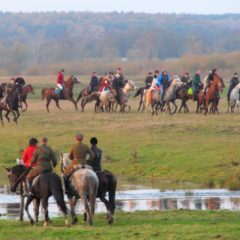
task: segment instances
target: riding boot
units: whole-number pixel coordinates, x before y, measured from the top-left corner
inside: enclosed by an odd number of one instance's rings
[[[26,194],[25,192],[25,196],[29,197],[29,196],[33,195],[32,190],[32,180],[28,180],[27,185],[27,189],[28,187]]]

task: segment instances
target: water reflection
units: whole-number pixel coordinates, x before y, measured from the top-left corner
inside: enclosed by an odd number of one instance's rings
[[[116,210],[129,212],[151,210],[156,210],[158,211],[170,209],[172,210],[179,209],[202,210],[216,210],[221,209],[236,210],[240,210],[240,191],[229,191],[224,189],[204,190],[174,190],[176,191],[168,190],[164,191],[156,189],[142,189],[138,190],[118,191],[116,195]],[[6,186],[0,186],[0,218],[15,219],[19,217],[19,196],[11,193]],[[56,216],[61,216],[61,213],[55,203],[55,200],[51,197],[49,200],[49,213],[51,217]],[[102,202],[97,201],[96,206],[96,212],[98,213],[107,212]],[[81,202],[79,201],[76,208],[78,213],[82,213],[83,208]],[[31,204],[29,210],[33,213]]]

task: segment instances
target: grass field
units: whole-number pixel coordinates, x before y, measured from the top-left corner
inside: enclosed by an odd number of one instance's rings
[[[74,141],[74,134],[78,131],[85,133],[85,142],[89,143],[90,137],[95,136],[99,138],[99,145],[104,151],[103,167],[111,170],[118,176],[125,176],[133,179],[141,177],[163,182],[171,182],[172,187],[178,187],[185,183],[191,183],[189,187],[237,187],[235,181],[238,177],[238,165],[240,161],[239,135],[240,131],[240,114],[226,115],[226,99],[222,98],[219,108],[221,115],[209,115],[195,114],[195,103],[190,103],[191,114],[177,114],[173,116],[166,115],[152,116],[137,112],[138,99],[130,99],[132,111],[126,114],[116,113],[93,113],[93,105],[87,105],[85,113],[75,111],[73,105],[67,102],[61,102],[62,111],[57,110],[55,105],[50,105],[50,114],[46,113],[45,102],[40,100],[40,88],[47,86],[53,86],[56,77],[48,76],[40,77],[25,77],[26,81],[33,85],[36,93],[34,96],[30,95],[28,111],[22,114],[18,125],[6,123],[4,127],[0,127],[0,162],[2,166],[13,166],[20,148],[24,148],[27,144],[29,138],[34,136],[38,138],[46,135],[49,139],[49,143],[57,153],[69,151]],[[87,76],[79,78],[83,80],[83,84],[76,87],[75,94],[87,83]],[[0,174],[0,182],[6,182],[5,174]],[[136,85],[143,85],[138,76]],[[8,79],[3,77],[0,81]]]
[[[239,218],[239,213],[226,211],[170,211],[158,212],[160,211],[147,212],[125,213],[117,212],[115,222],[112,226],[108,226],[106,223],[103,215],[95,215],[95,221],[93,227],[84,226],[79,217],[80,223],[69,228],[64,227],[64,219],[53,219],[52,225],[46,228],[42,227],[42,221],[36,226],[31,226],[28,222],[8,221],[0,220],[0,239],[5,240],[16,239],[20,240],[31,239],[37,240],[52,239],[83,239],[87,240],[94,239],[115,240],[128,239],[143,239],[184,240],[212,239],[229,240],[238,240],[240,235]]]

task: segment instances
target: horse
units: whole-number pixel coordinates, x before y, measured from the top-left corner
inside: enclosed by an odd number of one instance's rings
[[[204,106],[205,111],[204,114],[206,115],[208,112],[208,108],[210,103],[212,103],[211,110],[211,112],[215,113],[217,111],[218,113],[217,105],[218,107],[219,99],[219,93],[222,92],[225,85],[222,78],[215,74],[211,83],[208,90],[204,95],[201,90],[199,94],[198,95],[198,101],[202,101]]]
[[[49,223],[50,219],[48,213],[48,201],[49,197],[53,195],[55,199],[57,204],[63,213],[65,218],[65,225],[68,226],[67,212],[67,208],[64,200],[64,196],[62,186],[61,179],[56,173],[51,172],[40,173],[39,177],[35,178],[35,182],[33,186],[32,193],[27,199],[25,206],[25,211],[26,211],[31,224],[38,223],[39,209],[40,203],[41,201],[44,212],[44,226],[46,227]],[[5,168],[7,172],[10,184],[10,190],[15,193],[17,188],[19,183],[22,190],[23,184],[26,180],[26,176],[30,169],[23,165],[17,165],[11,168]],[[35,222],[31,215],[28,210],[29,205],[34,199],[34,206]],[[21,194],[21,198],[23,198],[23,190],[19,193]],[[24,205],[24,199],[23,202]]]
[[[22,90],[20,94],[20,101],[24,103],[25,105],[25,109],[22,109],[23,113],[24,112],[27,110],[28,106],[27,101],[26,103],[28,93],[30,93],[35,94],[33,88],[31,84],[29,84],[25,86],[22,88]]]
[[[139,88],[134,96],[134,98],[135,98],[140,95],[140,100],[138,108],[138,113],[140,110],[144,111],[145,109],[145,100],[144,95],[146,92],[146,87],[143,87]]]
[[[175,102],[176,98],[176,89],[181,85],[181,81],[179,77],[177,76],[176,75],[172,81],[171,81],[169,86],[166,90],[165,92],[163,101],[164,101],[163,105],[161,107],[160,100],[160,91],[159,89],[155,89],[153,90],[149,89],[146,94],[145,103],[145,114],[147,114],[147,110],[149,106],[150,105],[151,105],[152,111],[152,115],[156,114],[157,116],[158,114],[157,112],[160,107],[165,112],[168,110],[170,114],[174,114],[176,113],[177,107]],[[174,104],[175,108],[174,112],[172,113],[170,107],[170,102],[172,102]],[[165,104],[167,104],[167,109],[164,110],[163,107],[164,109]]]
[[[93,225],[93,217],[95,209],[95,205],[97,194],[99,183],[98,177],[95,173],[91,168],[87,166],[77,165],[76,167],[75,165],[73,172],[69,178],[71,190],[71,194],[67,194],[70,206],[72,219],[72,224],[73,224],[77,223],[77,219],[75,211],[75,207],[77,202],[79,198],[82,200],[84,208],[84,221],[88,221],[89,225]],[[68,158],[68,154],[65,158],[65,155],[61,154],[61,169],[62,173],[63,173],[65,169],[71,162]],[[68,159],[68,161],[63,161],[64,158]]]
[[[15,86],[8,94],[7,99],[7,108],[6,108],[2,110],[6,110],[6,115],[5,115],[7,119],[9,118],[8,116],[10,113],[10,111],[13,115],[14,116],[13,120],[16,124],[19,117],[20,117],[19,106],[19,91],[18,87]]]
[[[128,107],[128,111],[132,110],[131,109],[130,105],[127,105],[127,104],[129,97],[129,92],[134,90],[138,88],[137,87],[134,81],[132,80],[127,80],[124,82],[126,82],[123,88],[120,89],[120,92],[119,101],[117,102],[120,106],[120,112],[125,112],[125,108]],[[113,88],[113,94],[115,90]],[[115,109],[116,111],[117,106],[117,104]],[[115,94],[114,94],[115,96],[117,95]],[[101,107],[101,104],[100,105]]]
[[[3,113],[1,112],[5,111],[6,112],[5,117],[9,123],[10,121],[10,119],[8,115],[9,115],[10,111],[9,109],[5,104],[1,103],[0,104],[0,119],[2,126],[4,126],[3,117]]]
[[[89,93],[89,86],[86,87],[81,90],[76,100],[76,102],[77,104],[79,100],[82,99],[81,106],[84,104],[85,97],[87,97],[93,93],[98,91],[98,90],[102,84],[102,83],[105,79],[107,77],[100,77],[99,80],[98,85],[94,86],[96,87],[94,88],[92,93]]]
[[[164,99],[163,100],[165,105],[167,105],[167,107],[164,111],[165,114],[168,110],[170,115],[171,115],[175,114],[177,110],[177,106],[175,102],[176,100],[176,92],[177,88],[181,86],[182,83],[180,78],[176,75],[173,79],[170,85],[166,90],[164,95]],[[174,106],[175,108],[173,112],[171,112],[170,105],[170,101]]]
[[[190,99],[194,100],[194,98],[193,94],[189,94],[189,91],[188,93],[190,86],[191,88],[192,81],[189,82],[179,87],[176,91],[176,99],[182,100],[181,105],[179,109],[179,114],[181,111],[183,107],[185,113],[189,112],[188,106],[187,106],[186,102]]]
[[[114,174],[111,172],[107,170],[103,170],[101,171],[97,171],[96,174],[98,178],[99,182],[97,196],[105,205],[108,212],[107,216],[107,220],[109,224],[112,224],[114,219],[113,217],[115,209],[115,199],[117,184],[117,180]],[[68,153],[64,153],[62,154],[61,155],[61,166],[62,170],[72,162],[69,158],[69,154]],[[106,198],[106,193],[108,193],[108,201]]]
[[[74,76],[72,74],[64,83],[64,90],[63,88],[61,95],[60,93],[60,98],[57,93],[56,95],[55,88],[43,88],[41,92],[42,94],[42,99],[43,101],[46,97],[47,102],[46,105],[47,111],[49,114],[49,105],[52,99],[53,100],[54,100],[56,104],[57,108],[61,109],[59,105],[59,100],[67,100],[71,101],[74,105],[76,110],[78,109],[76,101],[73,98],[73,90],[74,84],[82,83]]]
[[[229,113],[229,108],[231,109],[231,113],[234,113],[234,109],[236,105],[239,113],[239,104],[240,106],[239,98],[240,86],[240,82],[231,92],[229,101],[228,102],[228,106],[227,113]]]

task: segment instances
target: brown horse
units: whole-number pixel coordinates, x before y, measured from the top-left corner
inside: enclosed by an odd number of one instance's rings
[[[35,94],[33,88],[31,84],[27,84],[29,85],[24,86],[20,95],[20,99],[22,103],[23,102],[25,105],[25,109],[22,108],[22,110],[23,112],[27,110],[28,106],[27,101],[26,103],[28,93],[30,93]]]
[[[184,112],[186,113],[190,112],[189,111],[188,107],[186,103],[189,99],[192,99],[193,101],[194,96],[189,94],[188,91],[191,86],[192,82],[191,81],[179,87],[176,92],[176,99],[182,100],[181,105],[179,109],[179,113],[181,112],[182,108],[184,108]]]
[[[225,85],[222,78],[215,74],[213,79],[208,90],[204,95],[202,91],[199,92],[198,97],[198,107],[202,105],[201,104],[202,102],[205,110],[205,116],[208,112],[208,108],[210,103],[212,104],[211,108],[211,112],[215,113],[215,111],[219,112],[218,111],[217,107],[219,102],[219,93],[222,92]]]
[[[73,88],[74,84],[80,83],[80,82],[75,76],[71,75],[64,83],[64,90],[63,88],[61,95],[60,93],[60,98],[57,93],[56,95],[55,88],[43,88],[42,91],[42,99],[43,101],[45,97],[47,101],[46,106],[48,113],[49,111],[49,105],[52,99],[53,100],[54,100],[58,108],[61,109],[59,105],[59,100],[67,100],[71,101],[74,105],[76,110],[78,109],[77,106],[76,102],[73,98]]]
[[[86,87],[81,90],[76,100],[76,102],[77,104],[79,100],[82,99],[81,104],[81,106],[85,106],[86,105],[85,100],[86,100],[85,98],[92,94],[92,93],[97,92],[102,84],[102,83],[105,79],[107,77],[100,77],[99,80],[97,87],[96,85],[95,87],[91,93],[89,91],[89,86]]]

